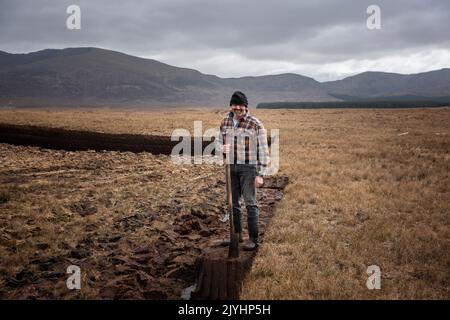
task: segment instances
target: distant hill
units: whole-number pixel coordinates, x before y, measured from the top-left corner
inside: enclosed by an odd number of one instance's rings
[[[192,69],[174,67],[151,59],[140,58],[113,51],[95,48],[70,48],[58,50],[49,49],[27,54],[11,54],[0,51],[0,97],[4,101],[22,99],[29,99],[37,105],[53,101],[74,104],[107,104],[111,103],[140,105],[226,105],[233,91],[241,90],[247,93],[251,106],[275,97],[284,101],[295,101],[299,99],[313,99],[318,101],[337,100],[322,89],[319,82],[303,76],[292,74],[223,79],[213,75],[206,75]]]
[[[321,83],[311,78],[296,74],[287,74],[234,78],[225,78],[204,74],[192,69],[175,67],[150,59],[141,58],[114,51],[90,47],[83,48],[49,49],[26,54],[12,54],[0,51],[0,105],[22,105],[45,106],[50,104],[61,105],[129,105],[134,106],[179,105],[222,106],[228,104],[231,93],[236,90],[243,90],[249,97],[250,105],[254,106],[259,103],[279,101],[288,102],[309,101],[313,102],[338,101],[353,99],[396,96],[400,97],[421,96],[425,97],[450,96],[450,69],[446,69],[411,75],[376,72],[367,72],[337,81]]]
[[[450,69],[447,68],[439,70],[415,74],[408,75],[380,72],[366,72],[337,81],[326,82],[322,83],[323,86],[329,94],[338,97],[342,98],[347,95],[347,99],[352,97],[365,98],[402,96],[406,99],[410,99],[414,96],[423,97],[437,97],[450,95]]]

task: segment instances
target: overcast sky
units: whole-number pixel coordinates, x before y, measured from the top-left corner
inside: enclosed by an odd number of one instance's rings
[[[407,73],[414,73],[450,67],[450,0],[352,0],[271,1],[257,0],[144,0],[140,1],[48,0],[0,0],[0,50],[15,53],[24,53],[50,48],[92,46],[110,49],[146,58],[152,58],[171,65],[196,69],[203,73],[214,74],[223,77],[274,74],[291,72],[309,76],[319,81],[333,80],[368,70]],[[67,6],[77,4],[81,10],[81,30],[69,30],[66,26]],[[369,30],[365,22],[369,16],[366,11],[370,4],[377,4],[381,10],[381,29]]]

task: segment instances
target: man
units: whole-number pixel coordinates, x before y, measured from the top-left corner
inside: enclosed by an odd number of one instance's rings
[[[249,237],[249,241],[244,245],[244,250],[255,250],[258,244],[259,232],[258,224],[259,216],[259,209],[256,197],[256,188],[263,185],[263,178],[267,173],[267,168],[269,156],[266,132],[262,124],[258,119],[251,115],[248,109],[248,100],[244,93],[237,91],[233,93],[230,102],[230,111],[223,120],[220,126],[219,145],[219,150],[222,144],[223,153],[226,157],[230,167],[233,212],[235,232],[239,232],[239,241],[243,242],[242,236],[241,213],[240,200],[242,194],[244,199],[247,211],[247,221]]]

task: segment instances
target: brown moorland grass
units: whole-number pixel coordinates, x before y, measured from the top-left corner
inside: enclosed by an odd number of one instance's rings
[[[433,109],[367,110],[352,109],[340,110],[254,110],[255,114],[265,123],[266,128],[280,128],[280,172],[290,176],[290,182],[280,205],[243,287],[242,299],[450,299],[450,108]],[[193,120],[202,120],[204,129],[217,126],[227,109],[178,109],[149,111],[133,110],[1,110],[0,122],[38,125],[121,133],[170,134],[174,128],[185,128],[193,132]],[[367,267],[371,265],[379,265],[382,273],[381,290],[367,290]]]

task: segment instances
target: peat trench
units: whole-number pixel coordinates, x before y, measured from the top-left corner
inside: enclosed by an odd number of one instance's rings
[[[128,134],[110,134],[42,127],[4,124],[0,124],[0,142],[16,145],[31,146],[72,151],[91,150],[109,150],[139,152],[150,152],[154,154],[161,154],[170,155],[172,149],[179,141],[173,141],[167,136],[151,136]],[[196,260],[190,273],[180,273],[179,277],[188,283],[192,281],[191,274],[195,274],[196,284],[186,289],[183,298],[199,300],[206,299],[239,299],[241,285],[247,273],[250,269],[257,250],[252,252],[244,251],[240,247],[240,254],[238,258],[228,258],[228,247],[220,244],[221,240],[228,238],[228,228],[224,228],[219,232],[215,234],[216,239],[211,239]],[[281,175],[265,177],[264,185],[258,189],[257,196],[260,209],[260,233],[261,243],[264,243],[264,235],[276,211],[277,203],[282,199],[284,190],[288,182],[288,177]],[[153,297],[151,295],[146,298],[164,299],[164,296],[157,295]],[[203,149],[211,142],[202,141]],[[245,216],[242,221],[245,230],[246,221]],[[110,297],[121,298],[114,294]]]
[[[195,289],[191,295],[191,299],[196,300],[211,299],[226,300],[230,299],[235,300],[239,299],[240,292],[242,283],[247,273],[251,268],[253,260],[258,251],[244,251],[240,243],[239,258],[228,258],[228,246],[213,245],[204,249],[202,254],[197,260],[195,266],[195,273],[197,277],[197,281]],[[264,241],[264,235],[270,224],[272,218],[276,212],[277,203],[282,199],[284,189],[288,183],[288,176],[274,176],[265,178],[263,187],[259,188],[257,192],[258,203],[260,208],[259,225],[259,232],[262,245]],[[243,219],[241,223],[246,224],[246,219]],[[225,239],[229,236],[226,233]]]
[[[116,134],[88,131],[74,130],[26,125],[19,125],[0,123],[0,143],[6,143],[16,145],[41,147],[51,149],[73,151],[91,150],[100,151],[104,150],[113,151],[148,152],[155,154],[159,154],[170,155],[172,150],[184,137],[180,137],[178,141],[171,141],[171,137],[158,135],[122,134]],[[214,139],[210,141],[206,139],[196,138],[191,137],[191,154],[196,156],[194,148],[196,144],[200,143],[202,152]],[[268,137],[268,142],[270,147],[270,137]]]

